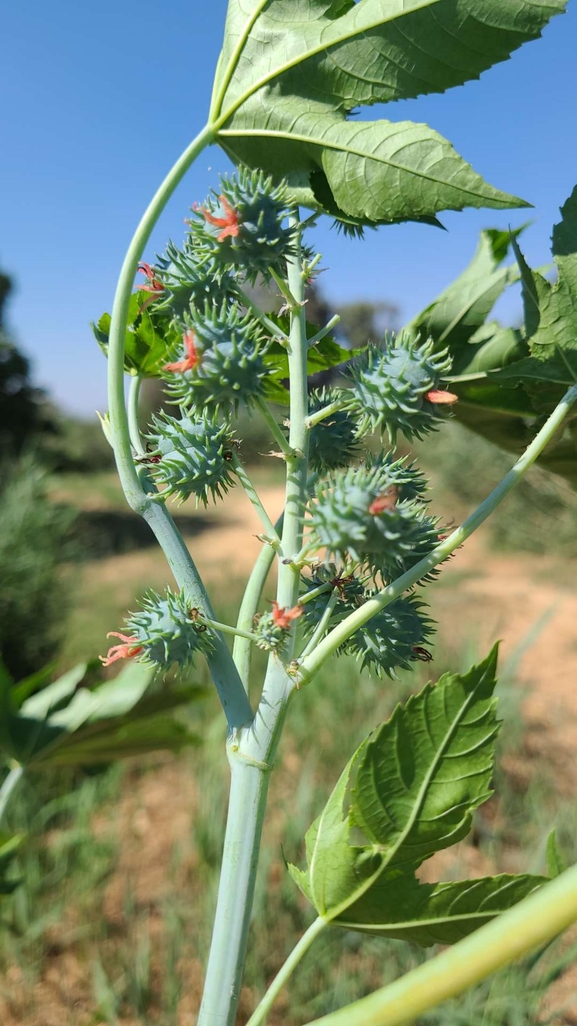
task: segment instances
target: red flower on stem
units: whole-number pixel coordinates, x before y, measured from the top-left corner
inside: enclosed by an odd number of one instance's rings
[[[301,616],[304,610],[303,605],[297,605],[291,609],[287,609],[279,606],[278,602],[272,601],[272,617],[274,625],[283,629],[288,629],[293,621]]]
[[[144,274],[147,280],[145,284],[138,285],[137,288],[142,291],[146,291],[152,293],[156,293],[164,291],[164,287],[160,281],[156,278],[152,266],[146,263],[140,263],[138,266],[138,271]]]
[[[431,403],[443,405],[443,404],[450,405],[458,401],[458,396],[452,393],[442,390],[431,390],[425,394],[424,398]]]
[[[108,632],[107,637],[114,637],[119,639],[122,643],[111,647],[105,657],[99,657],[105,667],[121,659],[134,657],[143,651],[143,646],[139,644],[138,639],[118,632]]]
[[[194,332],[189,329],[183,334],[183,340],[186,354],[183,360],[168,364],[164,366],[164,370],[181,373],[194,369],[200,362],[200,355],[196,347]]]
[[[238,237],[240,228],[238,215],[224,195],[220,195],[219,199],[226,216],[219,218],[205,208],[199,208],[208,223],[223,230],[217,234],[217,241],[222,241],[228,237]]]

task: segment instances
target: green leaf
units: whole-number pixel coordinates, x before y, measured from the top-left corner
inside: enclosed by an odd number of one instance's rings
[[[547,841],[546,851],[547,859],[547,866],[549,877],[552,879],[564,872],[568,867],[559,849],[557,835],[555,829],[550,832]]]
[[[264,382],[266,399],[281,405],[288,405],[289,393],[284,383],[289,377],[287,349],[277,341],[272,341],[263,359],[269,372]],[[337,344],[329,334],[309,349],[307,357],[307,373],[310,375],[342,365],[361,351],[346,349]],[[288,329],[288,317],[270,314],[271,319],[278,323],[285,333]],[[307,322],[307,336],[311,339],[317,332],[319,328]]]
[[[352,768],[362,750],[362,745],[343,772],[320,817],[313,823],[306,836],[308,870],[306,874],[289,864],[289,870],[293,878],[322,916],[332,919],[356,899],[380,871],[381,857],[369,848],[349,845],[349,837],[352,823],[350,815],[343,815],[343,805]]]
[[[222,52],[218,64],[210,116],[220,143],[233,158],[289,178],[297,201],[343,218],[346,223],[371,225],[403,219],[431,219],[440,209],[487,205],[501,207],[522,202],[487,185],[456,155],[448,143],[425,126],[353,122],[348,115],[358,106],[440,92],[476,77],[525,42],[537,38],[550,17],[564,10],[565,0],[549,0],[536,5],[525,0],[510,0],[505,4],[489,0],[359,0],[230,0]]]
[[[252,165],[259,164],[279,177],[295,166],[299,176],[298,183],[317,169],[322,169],[334,204],[348,216],[369,225],[434,216],[440,210],[489,206],[499,209],[528,204],[489,185],[458,155],[449,142],[426,125],[409,122],[370,121],[348,121],[327,105],[305,100],[298,104],[272,93],[246,104],[234,119],[234,127],[221,130],[219,139],[234,161]],[[301,188],[296,197],[309,206],[319,209],[318,198]],[[294,171],[288,181],[295,181]]]
[[[424,947],[434,944],[453,944],[527,896],[538,887],[547,882],[547,878],[528,875],[505,875],[453,882],[430,884],[420,883],[414,876],[398,870],[385,874],[336,920],[335,925],[379,936],[413,941]]]
[[[11,863],[16,856],[24,840],[24,834],[15,834],[11,835],[4,833],[0,833],[0,896],[10,894],[19,886],[20,880],[10,875]]]
[[[512,238],[516,238],[525,228],[521,227],[512,233],[491,229],[481,232],[477,249],[470,264],[433,302],[408,325],[409,329],[423,338],[432,337],[439,348],[447,347],[453,359],[453,374],[464,374],[503,366],[505,362],[517,358],[525,353],[520,337],[510,329],[502,329],[496,323],[492,329],[485,322],[497,300],[508,286],[519,279],[520,273],[516,266],[500,266],[508,253]]]
[[[328,102],[341,109],[437,93],[479,77],[484,70],[505,59],[524,42],[537,38],[551,17],[565,9],[565,0],[551,0],[537,4],[522,0],[507,0],[506,4],[487,0],[367,0],[356,4],[349,0],[311,0],[305,4],[288,0],[230,0],[223,49],[217,74],[217,88],[229,83],[217,112],[223,115],[266,84],[278,81],[284,91]]]
[[[457,882],[422,884],[414,874],[422,860],[463,838],[470,828],[472,811],[489,796],[498,726],[494,691],[497,645],[485,660],[463,675],[445,674],[436,685],[430,684],[393,713],[392,717],[364,741],[342,774],[323,811],[306,834],[307,870],[289,866],[290,874],[321,917],[340,927],[398,939],[412,940],[424,946],[436,943],[453,943],[516,903],[546,881],[544,877],[504,875]],[[350,843],[353,827],[370,843]]]
[[[390,720],[381,727],[366,745],[359,766],[353,793],[352,811],[355,822],[372,841],[384,847],[388,865],[417,865],[434,853],[457,842],[469,833],[474,809],[489,797],[498,722],[496,716],[496,700],[493,696],[498,649],[496,645],[487,659],[462,676],[445,674],[436,685],[429,684],[416,696],[410,698],[405,707],[397,707]]]
[[[172,715],[172,711],[205,697],[206,690],[194,687],[161,687],[155,682],[155,670],[135,662],[126,665],[117,677],[94,685],[94,663],[81,664],[54,682],[25,700],[19,709],[11,694],[14,689],[0,683],[0,751],[20,764],[35,767],[50,765],[84,765],[97,762],[107,762],[127,756],[162,749],[177,751],[186,745],[197,745],[199,738]]]
[[[495,376],[501,382],[527,382],[538,404],[543,398],[542,408],[544,412],[558,401],[565,387],[577,382],[577,186],[561,210],[562,221],[553,227],[552,250],[558,273],[558,279],[553,285],[539,273],[529,268],[518,246],[515,247],[521,274],[525,317],[525,336],[530,356],[499,371]],[[560,387],[551,389],[552,384]]]
[[[171,322],[170,316],[164,311],[155,310],[153,306],[142,309],[150,298],[146,292],[140,291],[132,294],[129,305],[128,316],[128,325],[125,337],[125,352],[124,367],[126,372],[147,377],[159,377],[162,366],[167,361],[170,350],[180,341],[180,333]],[[109,339],[111,316],[106,312],[92,327],[95,337],[103,352],[107,355]]]

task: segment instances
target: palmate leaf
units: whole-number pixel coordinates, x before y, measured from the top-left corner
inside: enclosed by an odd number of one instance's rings
[[[170,315],[165,311],[156,310],[151,306],[143,307],[150,298],[146,292],[138,291],[131,295],[128,313],[128,325],[125,337],[124,366],[127,373],[138,374],[144,377],[159,377],[162,366],[167,360],[169,354],[180,339],[180,333],[171,322]],[[92,324],[93,333],[104,354],[107,355],[111,318],[110,314],[104,313],[97,322]]]
[[[525,42],[538,37],[550,18],[565,9],[565,0],[550,0],[537,4],[523,0],[327,0],[229,0],[224,42],[215,80],[211,116],[219,141],[233,158],[289,178],[299,202],[336,215],[353,224],[378,224],[403,219],[431,219],[441,209],[461,209],[465,206],[516,206],[522,202],[487,185],[452,149],[449,143],[424,125],[348,121],[352,108],[447,90],[475,78]]]
[[[320,817],[313,824],[306,835],[307,865],[305,872],[289,865],[292,877],[322,917],[338,926],[388,937],[412,940],[424,946],[436,943],[453,943],[528,895],[546,879],[541,877],[506,875],[447,883],[421,884],[415,875],[416,868],[431,855],[463,838],[470,829],[473,810],[489,797],[498,724],[494,691],[497,647],[486,659],[463,676],[445,674],[436,685],[428,685],[363,742],[342,775]],[[352,828],[362,833],[368,843],[351,843]]]
[[[406,327],[423,338],[433,338],[438,348],[449,348],[453,361],[453,374],[462,374],[500,367],[526,353],[519,335],[511,329],[502,329],[495,321],[491,326],[485,323],[496,302],[508,286],[519,280],[520,272],[516,265],[502,266],[511,246],[512,237],[517,238],[525,228],[521,227],[512,233],[490,228],[481,232],[476,252],[467,268],[423,311]]]
[[[433,337],[438,347],[448,346],[454,361],[450,388],[460,399],[452,409],[453,415],[464,425],[509,452],[520,455],[534,437],[541,416],[550,412],[577,376],[577,188],[562,209],[562,221],[553,229],[553,254],[559,279],[552,285],[540,271],[531,270],[522,256],[517,239],[519,230],[509,238],[516,254],[523,292],[525,321],[523,329],[504,328],[496,322],[483,323],[492,305],[506,286],[516,279],[515,269],[498,267],[506,251],[504,232],[484,232],[473,260],[461,275],[432,303],[407,326],[412,332]],[[574,411],[566,418],[563,428],[538,458],[541,467],[564,477],[573,487],[577,487],[577,416]]]
[[[530,270],[517,244],[516,251],[521,273],[525,320],[525,337],[530,355],[500,371],[495,377],[500,381],[526,384],[530,393],[543,411],[556,404],[565,388],[577,381],[577,186],[561,210],[562,220],[552,230],[552,251],[558,274],[557,280],[553,285],[538,272]]]

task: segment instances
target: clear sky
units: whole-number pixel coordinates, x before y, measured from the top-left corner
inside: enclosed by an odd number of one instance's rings
[[[14,278],[18,290],[9,308],[10,328],[33,363],[34,375],[66,409],[89,416],[95,408],[105,410],[105,361],[92,338],[88,323],[110,308],[119,265],[138,219],[169,167],[205,121],[215,62],[220,46],[227,0],[166,0],[102,0],[97,4],[67,0],[48,5],[42,0],[4,4],[0,25],[2,35],[0,129],[0,267]],[[374,108],[365,116],[426,122],[446,136],[466,159],[494,185],[532,201],[536,211],[468,211],[441,216],[448,231],[413,225],[381,229],[361,243],[344,239],[325,224],[316,229],[316,243],[324,255],[321,284],[329,297],[341,301],[362,297],[396,301],[405,321],[428,303],[471,257],[480,227],[516,225],[533,216],[536,222],[525,235],[524,248],[532,265],[548,262],[550,230],[560,206],[577,182],[577,0],[570,0],[568,13],[553,20],[540,40],[529,44],[476,81],[441,96]],[[180,241],[187,209],[194,200],[202,200],[228,162],[217,148],[205,152],[181,185],[155,235],[148,256],[162,250],[168,236]],[[505,320],[519,318],[520,300],[513,294],[500,308]]]

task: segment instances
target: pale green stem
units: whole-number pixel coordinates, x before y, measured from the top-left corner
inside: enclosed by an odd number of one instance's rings
[[[244,632],[248,632],[252,626],[265,583],[267,579],[274,560],[275,554],[272,546],[264,544],[256,560],[245,589],[237,620],[237,628]],[[240,676],[248,693],[252,648],[252,644],[242,637],[235,638],[233,649],[233,657]],[[283,514],[274,526],[276,531],[282,530]]]
[[[338,590],[334,589],[321,618],[318,623],[308,643],[299,658],[303,660],[313,651],[324,635],[327,629],[335,606],[338,599]]]
[[[245,959],[248,930],[250,921],[261,835],[271,767],[244,760],[234,755],[229,744],[231,771],[231,787],[214,926],[201,1006],[197,1026],[234,1026]]]
[[[2,819],[9,801],[17,785],[21,779],[24,773],[24,767],[20,765],[16,765],[9,771],[0,788],[0,822]]]
[[[233,454],[232,465],[237,476],[246,494],[258,515],[267,537],[270,541],[274,550],[279,551],[281,544],[281,540],[277,533],[275,528],[257,492],[244,467],[236,455],[237,454]]]
[[[196,622],[222,633],[241,638],[247,640],[251,643],[256,643],[257,639],[256,635],[246,631],[240,630],[236,627],[214,620],[203,615],[199,614]]]
[[[420,561],[412,568],[348,616],[321,641],[314,652],[310,653],[301,665],[298,680],[300,684],[308,683],[326,660],[357,630],[362,627],[377,613],[414,585],[435,567],[453,553],[488,517],[524,475],[556,433],[577,397],[577,385],[571,387],[523,454],[504,478],[463,524],[435,547],[430,554]]]
[[[240,286],[235,285],[235,291],[243,304],[266,329],[270,333],[272,337],[284,343],[288,339],[280,326],[267,316]]]
[[[343,398],[336,400],[309,416],[306,423],[307,429],[310,429],[333,414],[340,411],[345,404],[345,400]]]
[[[269,408],[268,404],[262,398],[258,397],[256,402],[270,431],[282,452],[287,457],[293,456],[293,451],[285,436]]]
[[[315,335],[308,340],[309,349],[314,346],[331,332],[332,328],[336,326],[341,321],[340,315],[335,314],[323,328],[318,331]]]
[[[324,594],[332,590],[332,584],[330,583],[325,583],[307,592],[299,597],[299,604],[304,605],[321,595]]]
[[[128,407],[128,419],[130,440],[133,448],[139,455],[143,454],[146,450],[141,437],[139,423],[139,402],[142,379],[140,375],[135,375],[131,377],[129,392]]]
[[[309,949],[316,938],[330,922],[318,916],[308,928],[290,954],[271,984],[251,1017],[248,1021],[247,1026],[260,1026],[265,1020],[275,1001],[295,969]]]
[[[124,396],[124,346],[130,297],[136,271],[145,246],[156,223],[173,192],[194,160],[214,139],[213,126],[206,126],[177,161],[158,190],[141,220],[127,252],[118,281],[111,320],[108,355],[108,382],[110,433],[121,483],[129,505],[147,521],[164,551],[179,586],[185,589],[192,606],[204,608],[212,615],[212,610],[196,567],[170,515],[162,502],[158,502],[146,493],[135,466],[131,449],[129,425]],[[222,635],[215,635],[214,649],[207,660],[231,730],[235,730],[252,719],[252,711],[231,655]]]
[[[472,934],[382,989],[335,1012],[314,1021],[314,1026],[399,1026],[414,1022],[419,1015],[451,997],[457,996],[492,973],[549,941],[577,920],[577,865],[568,870]]]
[[[198,1026],[231,1026],[235,1023],[239,992],[246,951],[246,943],[270,769],[274,758],[292,689],[292,682],[278,658],[271,654],[258,711],[251,725],[241,730],[229,745],[232,781],[225,845],[213,935]],[[292,312],[289,348],[290,404],[290,453],[287,457],[286,499],[282,535],[282,550],[285,557],[293,554],[301,548],[307,477],[307,434],[304,421],[307,413],[307,354],[304,310],[299,304],[304,292],[299,239],[294,257],[288,261],[289,286],[299,302],[297,312]],[[276,599],[284,608],[296,605],[300,583],[290,566],[280,563]],[[296,227],[299,218],[295,215],[291,220]]]

